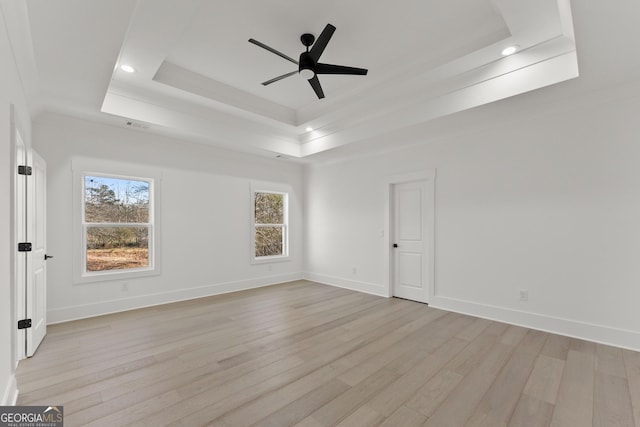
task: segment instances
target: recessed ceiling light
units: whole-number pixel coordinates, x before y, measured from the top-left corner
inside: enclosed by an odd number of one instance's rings
[[[120,69],[125,72],[129,73],[133,73],[136,71],[135,68],[127,64],[124,64],[120,66]]]
[[[314,129],[313,128],[309,126],[310,127],[306,127],[306,132],[312,132]]]
[[[508,56],[513,54],[518,50],[518,46],[517,45],[513,45],[505,48],[501,52],[503,56]]]

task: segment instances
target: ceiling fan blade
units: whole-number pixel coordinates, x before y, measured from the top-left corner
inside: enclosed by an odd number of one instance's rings
[[[314,71],[318,74],[333,74],[356,75],[366,75],[368,71],[367,69],[345,66],[321,63],[317,63]]]
[[[323,99],[325,96],[317,76],[312,77],[314,78],[308,80],[311,86],[319,99]]]
[[[269,80],[262,83],[262,85],[266,86],[270,84],[278,81],[291,76],[298,73],[300,71],[296,70],[295,71],[279,76]]]
[[[247,41],[256,45],[277,55],[297,65],[298,65],[298,61],[264,44],[252,38]]]
[[[337,28],[332,25],[328,23],[320,35],[316,40],[309,52],[312,58],[317,62],[325,49],[328,43],[336,29]]]

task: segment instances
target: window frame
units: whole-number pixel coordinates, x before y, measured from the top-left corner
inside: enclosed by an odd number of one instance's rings
[[[258,182],[253,182],[250,187],[250,217],[251,225],[250,258],[251,264],[263,264],[288,261],[291,259],[290,250],[290,225],[289,202],[291,190],[289,186],[281,184]],[[283,195],[283,224],[256,224],[255,211],[255,199],[256,193],[263,193]],[[283,229],[283,254],[272,256],[256,256],[256,232],[257,228],[281,228]]]
[[[74,184],[73,188],[74,208],[74,246],[73,255],[74,283],[79,284],[106,281],[126,280],[150,276],[160,275],[160,238],[159,234],[160,226],[160,192],[161,174],[155,171],[137,166],[102,161],[74,160],[72,164]],[[149,182],[149,217],[147,223],[87,223],[85,217],[85,176],[92,176],[117,179],[126,179]],[[148,266],[140,268],[119,269],[87,272],[87,229],[92,228],[109,228],[111,227],[137,227],[148,228]]]

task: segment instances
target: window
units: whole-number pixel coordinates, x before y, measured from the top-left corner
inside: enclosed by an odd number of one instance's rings
[[[74,177],[74,203],[76,207],[74,211],[74,283],[80,283],[110,280],[118,280],[159,274],[159,240],[158,236],[159,224],[158,217],[160,174],[144,168],[105,161],[73,160]],[[135,176],[128,173],[136,169],[145,176]]]
[[[273,191],[252,189],[252,215],[253,219],[252,248],[252,260],[255,262],[268,262],[276,260],[283,260],[288,259],[289,253],[288,243],[289,239],[288,218],[288,193],[279,191]]]
[[[140,179],[112,177],[93,175],[84,175],[83,227],[84,257],[85,274],[123,270],[148,269],[152,267],[150,245],[150,238],[152,238],[152,223],[150,219],[150,199],[151,181]]]

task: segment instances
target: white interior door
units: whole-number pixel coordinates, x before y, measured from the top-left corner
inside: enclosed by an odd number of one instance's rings
[[[393,189],[393,255],[393,295],[398,297],[426,303],[428,302],[428,251],[430,246],[427,237],[428,218],[427,213],[428,205],[427,182],[422,180],[413,182],[394,184]]]
[[[26,329],[26,356],[31,357],[34,353],[46,334],[46,223],[46,163],[36,152],[30,151],[28,155],[32,169],[32,174],[29,178],[27,187],[28,213],[28,238],[32,244],[32,251],[28,253],[26,301],[27,318],[31,319],[31,328]]]

